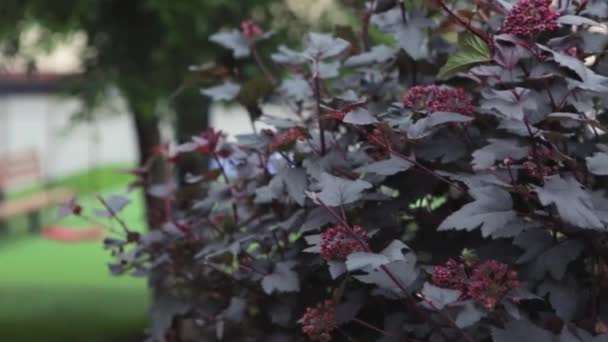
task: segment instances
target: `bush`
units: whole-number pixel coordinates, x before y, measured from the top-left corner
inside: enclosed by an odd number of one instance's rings
[[[147,276],[156,291],[150,334],[153,340],[316,341],[602,341],[608,332],[608,199],[605,193],[608,171],[608,148],[605,128],[608,85],[605,51],[608,40],[599,23],[608,10],[604,1],[521,0],[513,5],[507,0],[448,3],[438,1],[371,1],[363,10],[361,32],[340,28],[340,37],[324,33],[308,33],[300,50],[282,46],[271,57],[273,67],[257,49],[272,37],[253,22],[244,22],[241,29],[216,33],[210,39],[231,50],[236,59],[253,57],[265,78],[242,79],[247,73],[223,69],[223,83],[202,91],[216,101],[237,102],[247,107],[254,122],[270,103],[284,108],[285,117],[262,116],[257,120],[274,128],[231,138],[211,128],[184,144],[159,149],[157,156],[172,162],[188,154],[203,154],[215,162],[215,168],[203,175],[188,175],[184,184],[148,184],[148,192],[164,200],[165,208],[157,213],[161,229],[142,235],[129,231],[105,242],[117,261],[110,266],[114,272]],[[105,199],[105,216],[115,217],[125,202],[116,197]],[[145,185],[146,172],[136,171]],[[282,70],[285,79],[278,81],[277,70]]]

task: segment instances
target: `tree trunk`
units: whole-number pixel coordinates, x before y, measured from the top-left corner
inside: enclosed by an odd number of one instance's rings
[[[194,89],[189,89],[177,97],[175,101],[176,121],[176,134],[178,142],[181,143],[191,140],[192,136],[197,135],[208,128],[208,120],[210,105],[210,101],[199,93]],[[208,160],[200,155],[193,153],[181,159],[178,163],[178,177],[182,186],[184,183],[185,175],[188,173],[196,175],[206,171]]]
[[[143,111],[132,105],[131,108],[131,114],[134,124],[136,132],[139,156],[139,166],[143,167],[150,161],[153,156],[153,149],[161,144],[161,136],[159,126],[159,121],[156,115],[147,114]],[[158,159],[150,164],[144,187],[145,213],[147,222],[150,229],[156,228],[161,220],[163,204],[162,200],[150,195],[147,191],[147,187],[154,184],[162,183],[166,181],[166,169],[163,161]]]

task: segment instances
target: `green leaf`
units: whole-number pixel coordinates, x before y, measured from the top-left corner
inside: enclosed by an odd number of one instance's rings
[[[440,70],[437,76],[440,80],[449,79],[457,73],[466,69],[475,64],[487,62],[492,60],[489,47],[487,45],[482,39],[474,35],[466,33],[461,35],[459,41],[460,50],[453,55],[451,55],[446,63]]]

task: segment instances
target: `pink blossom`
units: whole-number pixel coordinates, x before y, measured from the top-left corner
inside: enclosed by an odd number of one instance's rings
[[[403,100],[405,106],[416,111],[425,111],[430,113],[435,112],[453,112],[471,116],[475,114],[475,107],[471,104],[471,99],[464,89],[460,88],[439,87],[434,84],[429,86],[416,86],[410,89]]]
[[[313,307],[308,307],[300,321],[302,325],[302,330],[312,341],[325,342],[330,342],[332,339],[331,333],[337,326],[335,318],[335,303],[331,300],[326,300]]]
[[[534,35],[542,32],[553,31],[559,27],[557,20],[560,15],[559,11],[551,8],[552,0],[520,0],[510,11],[504,21],[502,27],[502,32],[526,37]]]
[[[321,253],[326,261],[339,260],[344,260],[349,254],[366,250],[368,235],[360,226],[354,226],[352,230],[343,226],[336,226],[328,229],[321,234]]]
[[[495,307],[510,290],[518,288],[520,285],[517,272],[509,269],[508,265],[495,260],[481,261],[477,259],[467,263],[462,257],[460,262],[451,259],[443,266],[435,266],[432,275],[433,283],[440,287],[454,289],[461,291],[461,299],[472,299],[489,310],[493,310]]]
[[[303,129],[295,127],[297,128],[291,128],[284,134],[280,134],[272,133],[273,140],[269,146],[271,151],[276,151],[289,149],[298,140],[305,140],[307,137],[307,135]]]
[[[251,20],[246,20],[241,23],[241,31],[244,36],[249,40],[251,41],[256,39],[264,34],[263,30],[253,21]]]

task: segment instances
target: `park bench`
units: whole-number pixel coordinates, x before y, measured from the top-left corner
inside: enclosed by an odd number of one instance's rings
[[[9,218],[21,215],[27,215],[29,222],[29,230],[37,233],[40,229],[40,215],[41,211],[52,206],[67,202],[73,196],[73,192],[65,188],[54,188],[52,189],[46,189],[14,199],[7,199],[0,197],[0,230],[6,230],[6,223]],[[0,191],[21,186],[33,184],[44,184],[44,176],[38,154],[34,151],[28,151],[9,155],[0,156]]]

